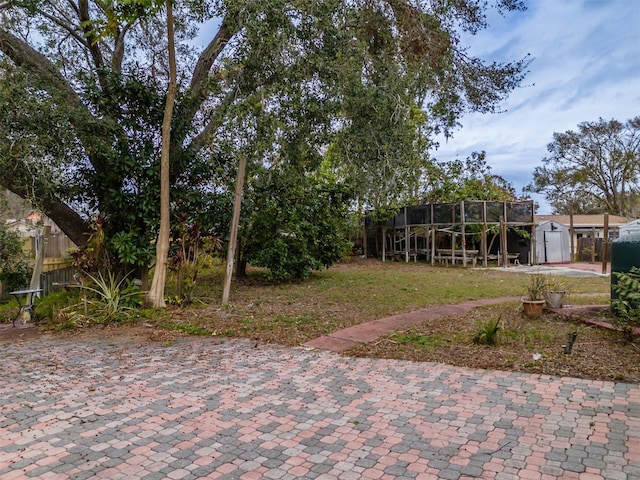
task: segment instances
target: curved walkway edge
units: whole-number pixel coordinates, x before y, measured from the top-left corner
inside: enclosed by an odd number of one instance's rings
[[[399,314],[367,322],[334,332],[307,342],[304,346],[336,352],[342,352],[350,349],[363,342],[371,342],[382,336],[412,325],[439,318],[467,312],[477,307],[482,306],[507,302],[520,299],[519,295],[467,301],[457,304],[429,306],[415,311]]]

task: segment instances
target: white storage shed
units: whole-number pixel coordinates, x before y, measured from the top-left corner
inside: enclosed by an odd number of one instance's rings
[[[631,234],[640,233],[640,219],[637,219],[622,225],[619,228],[619,237],[622,237],[626,235]]]
[[[570,242],[569,227],[556,221],[544,221],[536,226],[535,231],[535,263],[539,264],[548,263],[567,263],[571,261],[570,252]]]

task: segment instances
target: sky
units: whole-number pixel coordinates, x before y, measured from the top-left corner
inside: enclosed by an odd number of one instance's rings
[[[503,17],[497,14],[489,17],[491,26],[476,36],[465,38],[471,54],[490,61],[512,61],[530,54],[533,58],[521,87],[516,90],[501,105],[502,114],[468,114],[461,119],[462,128],[456,131],[449,140],[439,138],[440,148],[432,154],[439,160],[464,159],[474,151],[484,150],[493,173],[500,175],[512,183],[518,192],[531,181],[534,168],[540,166],[555,132],[575,131],[579,123],[615,119],[624,121],[640,115],[640,0],[527,0],[528,11],[510,13]],[[552,213],[543,196],[533,195],[539,206],[538,214]]]

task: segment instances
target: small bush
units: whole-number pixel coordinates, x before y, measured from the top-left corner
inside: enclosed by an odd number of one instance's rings
[[[132,318],[132,310],[140,306],[142,302],[142,295],[139,287],[131,282],[126,277],[120,278],[110,272],[105,276],[100,273],[96,275],[85,274],[89,282],[80,288],[81,298],[79,303],[61,310],[60,315],[70,322],[81,323],[112,323],[126,320]]]
[[[55,321],[59,313],[66,308],[78,303],[79,298],[77,289],[74,290],[54,292],[48,294],[39,301],[38,302],[36,308],[36,314],[39,319],[51,321]]]
[[[8,230],[2,225],[0,225],[0,282],[3,284],[6,291],[18,290],[27,286],[31,273],[31,269],[22,249],[22,243],[20,238],[17,233]]]
[[[501,328],[499,326],[501,319],[500,317],[497,319],[491,319],[481,326],[480,330],[474,335],[473,339],[473,343],[476,344],[491,345],[493,346],[498,344],[498,333]]]
[[[625,273],[621,272],[614,272],[616,283],[612,285],[612,291],[617,295],[617,299],[612,300],[611,305],[612,312],[616,318],[616,324],[627,336],[632,337],[634,327],[640,325],[640,269],[636,267],[632,267],[630,271]]]

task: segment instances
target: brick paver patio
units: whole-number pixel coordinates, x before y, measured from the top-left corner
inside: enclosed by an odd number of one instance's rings
[[[635,385],[451,367],[439,364],[348,358],[317,350],[253,344],[245,341],[187,338],[168,344],[93,337],[76,339],[44,336],[3,343],[0,385],[0,479],[29,478],[190,479],[201,478],[252,479],[406,479],[629,479],[640,478],[640,389]]]

